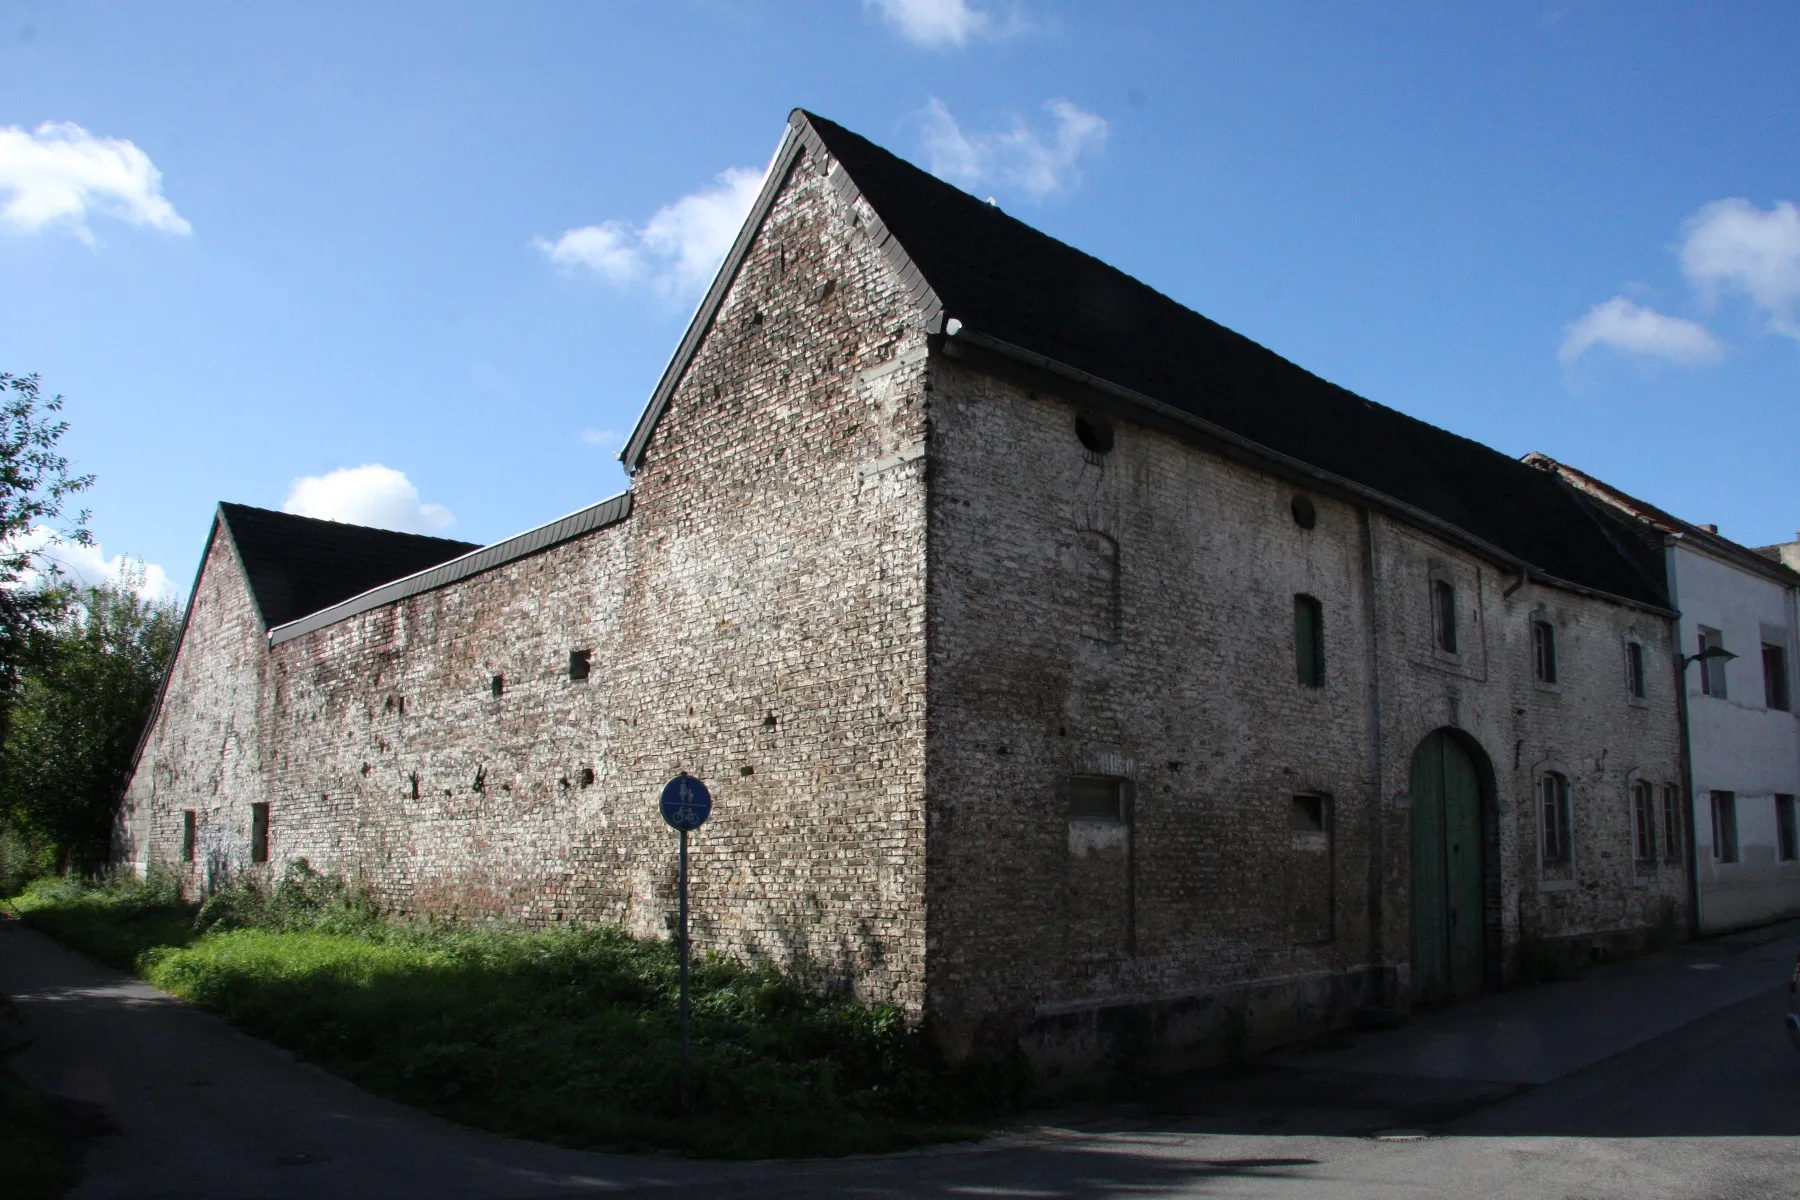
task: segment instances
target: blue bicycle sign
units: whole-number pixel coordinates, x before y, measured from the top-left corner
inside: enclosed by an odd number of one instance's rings
[[[660,804],[661,815],[669,826],[684,833],[697,830],[710,816],[711,798],[707,788],[701,780],[682,773],[667,783],[661,793]]]

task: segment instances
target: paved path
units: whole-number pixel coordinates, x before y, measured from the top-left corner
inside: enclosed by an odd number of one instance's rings
[[[1576,980],[1500,992],[1416,1018],[1403,1028],[1360,1037],[1350,1048],[1285,1055],[1270,1061],[1291,1067],[1382,1073],[1441,1079],[1504,1081],[1523,1084],[1544,1084],[1675,1030],[1696,1019],[1764,991],[1792,965],[1800,937],[1800,921],[1786,923],[1703,942],[1683,944],[1667,952],[1589,970]]]
[[[1681,949],[1659,958],[1595,970],[1579,981],[1494,996],[1334,1050],[1285,1057],[1232,1077],[1171,1092],[1157,1105],[1058,1115],[977,1146],[823,1162],[735,1164],[585,1154],[468,1131],[370,1096],[123,975],[98,966],[14,922],[0,922],[0,989],[14,995],[35,1041],[16,1064],[35,1086],[104,1107],[118,1131],[95,1142],[77,1198],[465,1197],[498,1200],[597,1194],[727,1198],[1032,1196],[1075,1199],[1156,1196],[1379,1200],[1478,1195],[1484,1200],[1697,1198],[1747,1200],[1800,1195],[1800,1064],[1778,1023],[1800,926]],[[1435,1136],[1419,1143],[1371,1141],[1370,1130],[1402,1122],[1427,1125]],[[1520,1054],[1521,1029],[1538,1031],[1533,1051]],[[1568,1024],[1589,1030],[1586,1040],[1561,1034]],[[1495,1063],[1511,1078],[1480,1078]]]

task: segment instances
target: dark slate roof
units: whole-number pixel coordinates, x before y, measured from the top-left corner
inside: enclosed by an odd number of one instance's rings
[[[387,582],[414,573],[477,549],[476,545],[455,540],[404,533],[306,517],[232,503],[220,503],[219,512],[245,566],[251,590],[267,628],[272,628],[332,605]]]
[[[796,112],[840,165],[942,306],[942,313],[975,334],[1031,352],[1172,407],[1248,441],[1421,510],[1559,579],[1656,606],[1666,606],[1666,596],[1618,547],[1598,516],[1553,474],[1335,386],[1108,265],[1036,230],[824,118]]]

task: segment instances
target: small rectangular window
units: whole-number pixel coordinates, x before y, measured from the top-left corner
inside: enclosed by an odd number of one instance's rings
[[[196,859],[196,810],[182,810],[181,861],[191,863]]]
[[[1683,844],[1681,790],[1676,784],[1665,784],[1663,790],[1663,848],[1665,861],[1669,863],[1679,863]]]
[[[499,698],[503,695],[505,688],[505,682],[503,674],[497,674],[492,675],[491,682],[491,693],[494,698]]]
[[[1655,835],[1656,818],[1654,790],[1650,783],[1639,781],[1632,784],[1633,825],[1635,858],[1640,867],[1651,867],[1656,862]]]
[[[1312,596],[1302,594],[1294,596],[1294,621],[1297,676],[1302,685],[1315,688],[1322,686],[1324,670],[1323,621],[1321,602]]]
[[[1765,687],[1765,704],[1768,709],[1786,711],[1790,709],[1788,678],[1784,650],[1779,646],[1764,643],[1762,647],[1762,659]]]
[[[1721,657],[1701,660],[1701,690],[1703,695],[1723,698],[1727,697],[1725,662]],[[1702,653],[1710,648],[1723,648],[1722,635],[1718,630],[1702,627],[1699,632],[1699,649]]]
[[[1453,654],[1457,652],[1456,605],[1454,585],[1444,580],[1434,580],[1432,586],[1434,631],[1437,647],[1446,653]]]
[[[1538,682],[1552,684],[1557,683],[1557,658],[1554,626],[1545,620],[1534,620],[1531,627],[1532,637],[1534,677]]]
[[[582,681],[589,678],[591,668],[590,664],[591,656],[591,650],[571,650],[569,656],[569,677],[571,681]]]
[[[1800,815],[1796,811],[1796,796],[1787,794],[1775,795],[1778,861],[1792,862],[1800,858]]]
[[[1547,772],[1540,777],[1539,793],[1542,833],[1542,858],[1545,865],[1569,865],[1572,861],[1571,827],[1568,782],[1561,774]]]
[[[1646,695],[1644,648],[1642,644],[1634,641],[1626,644],[1627,662],[1627,679],[1629,695],[1635,699],[1644,699]]]
[[[1738,859],[1738,836],[1735,792],[1714,790],[1711,794],[1711,810],[1714,860],[1723,863],[1736,863]]]
[[[1122,823],[1126,816],[1124,799],[1125,781],[1119,778],[1096,776],[1076,776],[1069,780],[1067,786],[1067,820],[1072,821],[1089,822]]]
[[[1329,832],[1330,815],[1328,797],[1317,794],[1299,794],[1291,797],[1290,826],[1292,832],[1300,834],[1323,834]]]
[[[250,846],[250,855],[252,863],[265,863],[269,861],[269,827],[270,807],[269,803],[253,803],[252,808]]]

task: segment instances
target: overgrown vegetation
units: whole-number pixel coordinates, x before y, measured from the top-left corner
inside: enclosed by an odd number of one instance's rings
[[[67,577],[57,563],[57,546],[92,545],[86,510],[64,520],[64,506],[93,483],[92,475],[74,475],[58,447],[68,425],[60,416],[62,396],[43,397],[37,376],[0,373],[0,895],[12,895],[25,879],[55,870],[92,871],[106,861],[111,822],[135,746],[178,635],[179,613],[175,605],[141,599],[142,569],[122,571],[116,581],[94,586]]]
[[[107,860],[113,819],[133,754],[179,634],[179,614],[175,605],[144,600],[135,589],[139,580],[127,573],[119,583],[80,587],[51,583],[41,586],[36,649],[16,681],[7,731],[0,745],[0,827],[23,848],[34,851],[38,866],[90,872]]]
[[[65,879],[39,880],[13,905],[29,922],[375,1091],[469,1125],[578,1147],[748,1157],[869,1152],[965,1136],[1023,1100],[1029,1073],[1016,1059],[947,1068],[896,1011],[806,986],[790,974],[708,955],[693,968],[693,1108],[687,1115],[678,1108],[676,953],[666,942],[634,939],[611,927],[569,927],[543,931],[384,921],[363,899],[296,862],[268,894],[244,887],[215,895],[202,908],[184,904],[161,879],[86,886]]]

